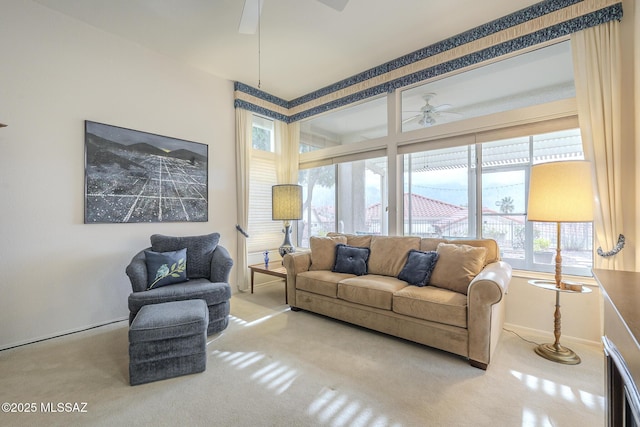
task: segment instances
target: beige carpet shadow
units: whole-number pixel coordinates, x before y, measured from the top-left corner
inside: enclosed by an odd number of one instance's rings
[[[0,352],[1,402],[36,403],[37,410],[30,413],[0,413],[0,425],[33,426],[100,425],[267,426],[604,426],[604,362],[600,348],[562,341],[581,355],[583,362],[572,367],[543,360],[533,352],[533,345],[508,332],[503,332],[500,345],[487,372],[471,367],[463,358],[306,312],[291,312],[285,304],[282,285],[276,283],[259,287],[254,294],[242,293],[232,297],[230,326],[223,333],[209,337],[206,372],[133,387],[128,384],[127,322],[123,322],[68,336]],[[60,403],[86,403],[84,413],[49,412]],[[546,341],[539,337],[526,336],[530,340]]]

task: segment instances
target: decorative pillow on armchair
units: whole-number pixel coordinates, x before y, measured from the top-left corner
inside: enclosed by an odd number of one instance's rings
[[[367,264],[370,253],[370,248],[355,247],[340,243],[336,245],[336,253],[335,262],[332,271],[334,272],[354,274],[358,276],[367,274]]]
[[[421,287],[426,286],[429,282],[439,256],[439,254],[435,251],[430,251],[426,252],[415,250],[409,250],[408,257],[405,265],[398,276],[398,279],[405,281],[412,285]]]
[[[147,290],[154,289],[159,287],[177,283],[184,282],[188,280],[186,273],[187,265],[187,248],[176,251],[160,253],[148,250],[144,250],[145,256],[145,260],[147,268],[147,275],[148,279]]]
[[[219,232],[206,235],[177,237],[155,234],[150,237],[152,251],[159,252],[177,251],[184,248],[187,248],[187,277],[192,278],[209,278],[211,274],[211,262],[213,254],[219,242],[220,236]]]

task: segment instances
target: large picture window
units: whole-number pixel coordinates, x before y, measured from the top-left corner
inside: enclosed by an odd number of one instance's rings
[[[550,161],[583,159],[582,147],[579,129],[573,129],[548,133],[408,154],[404,155],[404,233],[410,234],[451,239],[469,237],[493,238],[499,243],[502,258],[515,268],[547,272],[555,271],[556,224],[531,222],[526,220],[529,173],[532,165]],[[592,223],[587,223],[562,224],[562,237],[563,271],[569,274],[588,275],[592,264]]]

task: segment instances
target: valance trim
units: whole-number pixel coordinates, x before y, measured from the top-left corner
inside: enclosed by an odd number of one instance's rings
[[[613,0],[550,0],[535,5],[381,65],[289,102],[239,82],[234,85],[236,93],[235,108],[242,108],[288,123],[297,121],[407,86],[536,45],[557,39],[578,31],[623,17],[622,4]],[[515,34],[505,41],[493,44],[499,32],[512,30]],[[535,30],[523,29],[522,25],[535,20],[542,28]],[[477,46],[483,44],[489,47],[474,50],[466,45]],[[545,22],[546,16],[554,13],[562,15],[550,18]],[[454,59],[446,60],[447,55]]]

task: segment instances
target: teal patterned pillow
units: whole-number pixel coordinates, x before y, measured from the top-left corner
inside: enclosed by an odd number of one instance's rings
[[[186,273],[187,248],[185,248],[180,250],[171,252],[156,252],[145,249],[145,258],[147,269],[147,275],[148,279],[147,290],[149,290],[176,283],[184,282],[188,280]]]

